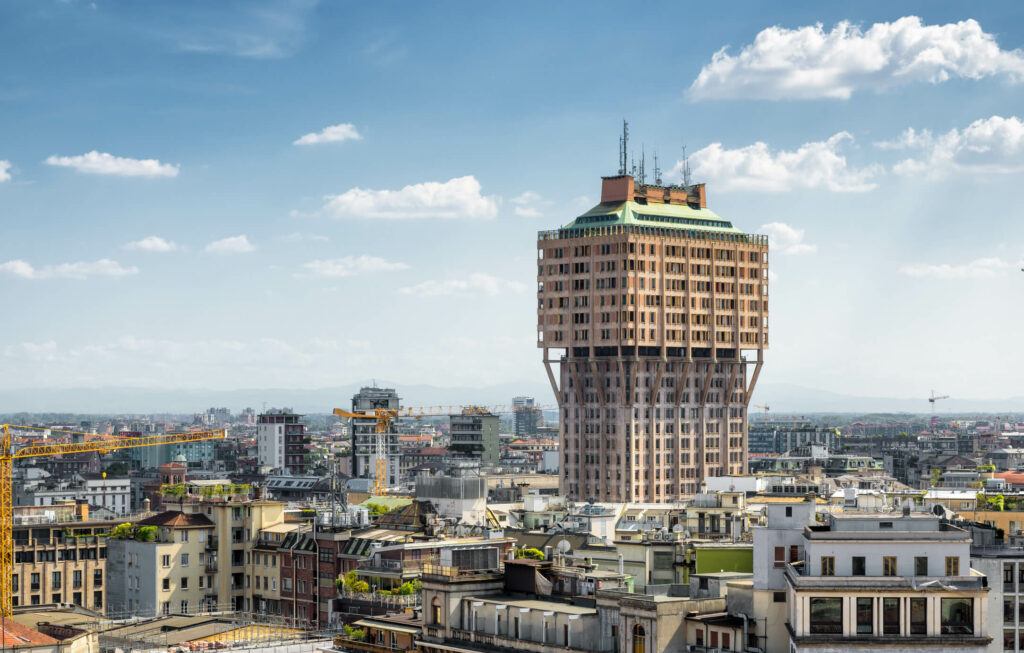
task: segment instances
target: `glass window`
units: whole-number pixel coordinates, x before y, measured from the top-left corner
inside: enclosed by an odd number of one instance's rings
[[[820,560],[820,572],[821,576],[834,576],[835,574],[834,557],[830,556],[822,556]]]
[[[941,598],[941,634],[974,634],[973,599],[957,597],[958,598]]]
[[[1018,605],[1018,618],[1020,622],[1024,623],[1024,599],[1021,599]]]
[[[873,612],[873,607],[874,599],[869,597],[860,597],[856,599],[856,630],[857,634],[872,634],[874,617]]]
[[[826,598],[810,598],[810,633],[815,634],[842,634],[842,598],[834,597]]]
[[[923,635],[927,634],[927,599],[923,598],[910,598],[910,635]]]
[[[861,556],[854,556],[852,559],[852,576],[864,576],[866,573],[866,568],[865,557]]]
[[[916,556],[914,560],[915,560],[915,576],[928,576],[928,558],[925,556]]]
[[[945,557],[945,564],[946,576],[959,576],[959,557],[953,556]]]
[[[1003,599],[1003,622],[1011,624],[1015,622],[1015,616],[1014,603],[1013,599]]]
[[[894,556],[883,556],[883,576],[897,576],[897,558]]]
[[[776,546],[774,550],[774,567],[778,568],[785,566],[785,547],[780,546]]]
[[[1015,651],[1015,630],[1003,630],[1003,651]]]
[[[900,598],[883,598],[883,634],[891,634],[900,635]]]

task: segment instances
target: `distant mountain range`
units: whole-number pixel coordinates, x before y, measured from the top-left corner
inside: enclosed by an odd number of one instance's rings
[[[318,389],[249,389],[229,390],[124,388],[112,387],[56,389],[52,388],[0,390],[0,414],[56,412],[106,414],[191,413],[204,411],[211,407],[227,407],[235,413],[248,406],[258,410],[275,407],[287,407],[302,413],[329,413],[334,407],[349,407],[353,396],[365,383]],[[768,405],[772,413],[929,413],[930,409],[926,398],[868,397],[843,394],[788,384],[762,383],[756,389],[753,404]],[[513,396],[534,396],[540,405],[555,404],[549,385],[535,382],[506,383],[483,387],[440,387],[428,385],[412,385],[377,381],[379,387],[396,387],[405,406],[458,405],[462,404],[509,405]],[[1024,396],[1001,399],[946,399],[938,405],[938,413],[997,413],[1024,412]]]

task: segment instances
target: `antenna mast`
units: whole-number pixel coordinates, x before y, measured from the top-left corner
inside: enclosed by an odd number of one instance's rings
[[[642,151],[639,171],[640,181],[642,185],[646,184],[645,159],[645,153],[643,143],[642,146]]]
[[[662,186],[662,180],[661,171],[658,162],[658,158],[657,151],[655,151],[654,155],[654,167],[655,185]]]
[[[624,118],[623,123],[623,133],[620,139],[620,157],[619,174],[623,175],[627,173],[628,149],[628,123]]]
[[[686,148],[685,144],[682,148],[683,152],[683,185],[688,191],[692,184],[691,172],[686,152]]]

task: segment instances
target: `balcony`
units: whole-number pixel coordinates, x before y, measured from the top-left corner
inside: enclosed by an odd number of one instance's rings
[[[818,576],[806,575],[804,562],[786,564],[784,573],[787,580],[794,589],[801,590],[935,590],[949,589],[951,591],[981,591],[987,589],[987,578],[983,575],[957,576]]]
[[[217,537],[209,537],[206,543],[206,551],[214,551],[218,549],[219,541]]]
[[[208,558],[205,563],[205,568],[206,572],[213,573],[217,572],[218,568],[217,560]]]

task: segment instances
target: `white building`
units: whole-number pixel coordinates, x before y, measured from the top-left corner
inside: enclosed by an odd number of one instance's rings
[[[787,626],[791,653],[838,651],[874,651],[882,647],[890,650],[987,651],[991,641],[988,610],[988,579],[970,568],[971,534],[930,514],[876,513],[830,516],[825,524],[803,527],[803,561],[784,564],[784,574],[787,585]]]
[[[33,484],[26,483],[15,488],[15,506],[49,506],[64,502],[85,499],[90,506],[103,507],[118,515],[131,513],[131,484],[128,478],[107,478],[103,476],[92,478],[77,476],[71,480],[53,485]]]

